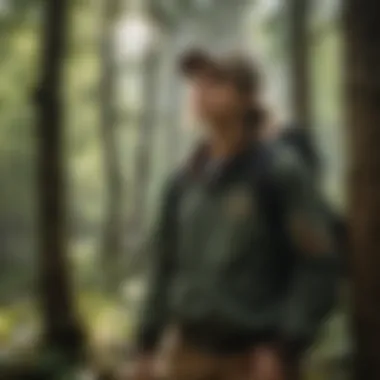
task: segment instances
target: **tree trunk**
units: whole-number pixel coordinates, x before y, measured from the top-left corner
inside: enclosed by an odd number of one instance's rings
[[[155,119],[155,109],[157,97],[158,63],[157,51],[150,51],[144,60],[143,81],[143,97],[142,102],[143,106],[141,118],[138,131],[138,140],[136,148],[136,175],[134,182],[135,193],[129,223],[129,236],[134,239],[136,244],[132,244],[132,250],[135,251],[141,245],[141,238],[143,238],[145,225],[144,220],[146,210],[144,206],[146,205],[147,199],[153,150]]]
[[[105,277],[105,284],[109,291],[118,285],[120,271],[119,267],[123,251],[123,217],[122,196],[123,192],[122,173],[118,151],[116,86],[117,70],[115,53],[114,32],[115,19],[119,6],[119,0],[108,0],[103,2],[104,6],[103,12],[102,51],[102,66],[101,95],[101,127],[103,147],[106,196],[105,217],[103,239],[101,246],[101,262]]]
[[[49,347],[54,347],[58,350],[73,354],[82,348],[83,342],[83,335],[76,316],[70,287],[68,261],[66,247],[66,224],[65,205],[66,187],[64,162],[63,102],[61,96],[63,85],[63,70],[66,42],[66,29],[68,22],[68,1],[62,0],[58,2],[46,1],[42,45],[41,79],[37,92],[38,168],[39,172],[38,183],[39,202],[40,260],[40,289],[43,324],[45,331],[45,341]]]
[[[170,42],[166,47],[164,54],[167,54],[169,58],[169,62],[168,64],[170,68],[169,75],[166,79],[164,91],[167,98],[167,102],[168,106],[167,111],[166,140],[165,145],[167,150],[166,154],[166,169],[170,172],[174,170],[179,160],[181,145],[181,115],[183,106],[182,101],[182,85],[180,76],[178,72],[177,61],[177,57],[179,52],[178,43],[178,34],[181,31],[173,30]]]
[[[299,125],[308,129],[311,124],[310,86],[310,53],[309,48],[310,44],[309,21],[309,12],[310,0],[289,0],[289,52],[290,68],[291,106],[293,116]]]
[[[352,251],[353,298],[354,302],[353,319],[353,330],[356,351],[355,370],[355,379],[380,380],[380,314],[379,310],[380,290],[380,279],[379,275],[380,261],[380,112],[379,104],[380,94],[380,24],[378,20],[378,2],[374,0],[364,2],[360,0],[347,0],[345,4],[344,19],[346,50],[346,107],[351,147],[349,151],[351,159],[349,183],[350,197],[350,219]]]

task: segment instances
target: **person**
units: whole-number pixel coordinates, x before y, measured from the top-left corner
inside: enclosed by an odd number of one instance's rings
[[[180,59],[180,69],[188,79],[192,92],[191,102],[196,115],[204,124],[205,137],[188,161],[166,184],[152,245],[152,270],[137,332],[134,380],[150,380],[156,376],[179,380],[207,379],[226,380],[239,377],[256,380],[293,380],[299,377],[299,357],[312,342],[321,323],[333,304],[336,278],[334,244],[320,206],[320,196],[302,163],[292,151],[282,147],[274,149],[260,142],[260,132],[252,142],[252,135],[265,123],[266,113],[260,105],[261,81],[256,66],[243,54],[228,54],[216,57],[194,48]]]

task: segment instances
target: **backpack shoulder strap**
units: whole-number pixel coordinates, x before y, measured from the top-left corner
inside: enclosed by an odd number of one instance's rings
[[[265,214],[271,227],[275,228],[279,228],[281,223],[282,209],[282,205],[281,192],[277,185],[274,177],[273,176],[273,167],[275,156],[275,151],[276,147],[275,144],[266,144],[258,147],[255,151],[252,158],[252,164],[251,168],[252,174],[252,185],[258,193],[260,200],[260,202],[265,210]]]
[[[274,144],[263,148],[253,157],[252,176],[253,180],[252,185],[259,198],[259,202],[263,211],[263,217],[271,235],[271,241],[272,249],[275,250],[279,261],[279,265],[283,268],[293,266],[294,254],[294,248],[286,231],[284,218],[285,214],[284,205],[283,194],[274,176],[274,169],[276,149],[276,145]],[[286,276],[291,272],[284,270],[282,275]]]

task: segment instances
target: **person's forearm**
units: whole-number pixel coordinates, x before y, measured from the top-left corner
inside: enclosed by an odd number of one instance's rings
[[[148,278],[148,285],[147,294],[143,304],[137,336],[137,348],[145,352],[153,350],[162,331],[165,326],[167,315],[168,287],[174,270],[174,261],[176,246],[176,237],[175,214],[176,210],[175,201],[175,192],[176,188],[170,185],[166,191],[163,198],[161,208],[155,226],[155,230],[152,236],[151,243],[151,247],[152,255],[150,264],[151,268]]]
[[[147,296],[144,302],[137,331],[136,347],[139,351],[148,353],[154,351],[155,347],[165,325],[167,314],[167,288],[168,284],[167,277],[168,275],[164,269],[165,268],[156,268],[156,272],[154,276],[152,276],[148,290]]]

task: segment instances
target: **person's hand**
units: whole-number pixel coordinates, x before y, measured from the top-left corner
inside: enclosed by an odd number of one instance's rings
[[[278,346],[274,344],[268,344],[266,345],[258,346],[253,352],[251,358],[251,380],[255,379],[260,380],[287,380],[286,370],[287,370],[282,349]]]
[[[124,372],[123,376],[123,380],[154,380],[156,376],[155,375],[155,359],[153,355],[139,355],[135,360],[129,367],[129,370]]]

